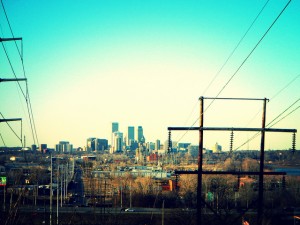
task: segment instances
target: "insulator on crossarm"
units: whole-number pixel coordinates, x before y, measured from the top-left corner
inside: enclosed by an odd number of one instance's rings
[[[296,134],[294,131],[292,139],[292,152],[294,153],[296,149]]]
[[[230,152],[231,154],[233,149],[233,145],[234,135],[233,130],[232,129],[230,136],[230,150],[229,148]]]
[[[170,153],[172,148],[171,134],[171,131],[169,131],[168,138],[168,153]]]

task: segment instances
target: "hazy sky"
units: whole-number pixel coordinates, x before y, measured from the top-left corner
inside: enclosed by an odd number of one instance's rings
[[[121,131],[126,135],[128,126],[143,126],[146,140],[154,142],[157,138],[164,142],[168,136],[167,126],[198,126],[199,108],[198,98],[202,96],[213,97],[220,93],[219,97],[270,98],[267,108],[267,124],[299,99],[300,71],[300,1],[292,1],[263,39],[248,58],[250,53],[288,2],[287,0],[272,0],[268,1],[254,0],[218,0],[213,1],[173,0],[130,1],[126,0],[54,0],[50,1],[18,0],[14,1],[2,0],[15,37],[22,37],[24,42],[17,41],[19,47],[23,46],[24,63],[39,143],[47,143],[50,148],[62,140],[70,141],[76,147],[85,145],[88,137],[106,138],[110,142],[112,122],[119,122]],[[249,127],[261,127],[262,101],[226,101],[216,100],[204,113],[204,126]],[[26,103],[19,88],[15,82],[0,83],[0,111],[5,118],[23,118],[22,132],[26,137],[26,144],[31,145],[33,141],[28,118]],[[14,78],[13,73],[5,52],[7,52],[17,77],[24,77],[21,61],[14,42],[5,42],[0,51],[0,78]],[[266,135],[266,149],[290,149],[292,144],[292,134],[273,133]],[[216,141],[226,150],[229,144],[230,132],[204,132],[204,147],[210,148]],[[272,127],[300,129],[300,110],[297,110]],[[0,123],[0,133],[7,146],[19,146],[20,142],[5,123]],[[172,132],[172,141],[198,143],[198,132]],[[0,10],[0,37],[12,37],[1,5]],[[237,147],[255,134],[246,132],[242,133],[235,132],[234,147]],[[266,3],[266,6],[223,69],[218,72]],[[259,149],[259,137],[245,145],[242,149]],[[22,128],[20,122],[14,122],[10,124],[19,136]],[[290,108],[284,115],[300,106],[300,100]],[[20,85],[25,92],[26,85],[23,81]],[[205,106],[210,105],[211,101],[205,100]],[[300,149],[299,139],[296,147]],[[4,143],[0,138],[0,147]]]

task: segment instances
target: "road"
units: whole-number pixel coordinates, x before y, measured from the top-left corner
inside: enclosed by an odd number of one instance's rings
[[[74,177],[73,181],[70,182],[70,188],[69,193],[73,194],[72,195],[72,197],[70,199],[70,204],[77,206],[81,206],[86,204],[84,196],[84,185],[82,179],[82,170],[78,168],[75,171]]]

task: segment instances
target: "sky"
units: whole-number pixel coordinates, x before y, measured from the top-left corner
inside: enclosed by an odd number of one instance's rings
[[[129,0],[59,0],[48,1],[20,0],[12,1],[2,0],[9,21],[8,25],[2,4],[0,8],[0,38],[11,38],[9,23],[15,37],[22,37],[22,41],[2,42],[0,48],[0,78],[24,78],[24,71],[28,82],[4,82],[0,83],[0,111],[5,118],[22,118],[22,122],[9,122],[16,136],[5,122],[0,124],[0,146],[21,146],[17,136],[26,136],[26,145],[46,143],[51,148],[60,141],[68,141],[76,147],[84,147],[88,137],[107,138],[110,144],[112,122],[119,122],[120,131],[126,136],[128,126],[143,126],[146,142],[155,142],[158,138],[163,143],[168,137],[168,127],[184,127],[199,126],[199,97],[249,98],[262,99],[267,98],[266,125],[282,113],[281,120],[271,128],[300,128],[299,92],[300,78],[300,26],[299,1],[291,1],[277,20],[276,19],[289,1],[283,0],[271,0],[267,1],[253,0],[214,0],[210,1],[194,0],[153,0],[149,1]],[[204,127],[243,127],[258,128],[262,126],[263,100],[251,101],[210,100],[205,98]],[[289,149],[292,145],[292,133],[267,133],[265,149]],[[229,148],[230,132],[217,132],[205,131],[204,136],[204,147],[211,148],[217,141],[225,150]],[[235,132],[233,147],[237,148],[246,142],[240,149],[259,149],[260,138],[247,142],[256,132]],[[198,131],[172,131],[172,141],[198,144]],[[34,141],[25,101],[20,86],[25,94],[28,87],[35,126],[38,140]],[[22,53],[24,70],[16,45]],[[296,146],[300,150],[300,140]]]

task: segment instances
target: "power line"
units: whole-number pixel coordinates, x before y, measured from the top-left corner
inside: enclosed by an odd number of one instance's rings
[[[13,32],[12,28],[9,21],[5,8],[2,0],[1,0],[1,4],[6,18],[11,33],[13,38],[15,38]],[[17,45],[16,41],[14,41],[20,57],[22,62],[23,68],[24,71],[23,56],[22,58],[23,54],[23,47],[21,49],[21,53]],[[21,41],[21,46],[23,46],[22,40]],[[24,75],[25,77],[25,74]]]
[[[299,101],[300,101],[300,98],[299,98],[286,109],[275,118],[270,122],[269,122],[268,126],[273,126],[279,122],[279,121],[275,123],[272,125],[271,124],[275,121],[287,111]]]
[[[270,98],[270,101],[277,97],[279,95],[287,88],[298,78],[300,77],[300,74],[297,75],[286,85],[277,92],[275,93],[273,97]],[[258,115],[262,110],[260,109],[254,116],[247,124],[246,126],[248,126]]]
[[[286,9],[291,2],[291,0],[288,1],[288,2],[281,11],[263,35],[252,49],[250,52],[242,62],[235,72],[233,74],[221,89],[217,94],[215,97],[204,111],[203,114],[207,111],[214,102],[216,98],[220,97],[219,96],[224,90],[236,75],[242,67],[250,57],[256,49],[258,46],[266,36],[277,21]],[[195,122],[190,126],[193,127],[199,119],[198,117]],[[185,136],[188,131],[188,129],[184,134],[179,140],[179,141]]]
[[[34,141],[34,145],[36,142],[38,146],[39,144],[38,137],[37,135],[35,121],[33,115],[32,107],[29,95],[28,87],[28,83],[26,81],[26,88],[28,97],[28,101],[26,101],[27,105],[28,112],[29,116],[31,115],[32,119],[31,117],[30,122],[32,133],[33,139]]]
[[[274,95],[270,100],[270,102],[280,94],[293,83],[293,82],[300,77],[300,74],[298,74],[287,84],[277,92]],[[260,133],[259,132],[255,134],[250,138],[238,147],[234,150],[236,150],[248,143],[257,137]],[[260,109],[247,124],[246,126],[248,126],[259,114],[262,110],[263,109]],[[266,125],[268,126],[279,117],[284,113],[282,113],[270,122]],[[286,111],[291,107],[297,102],[300,100],[298,98],[298,100],[285,110]],[[279,121],[272,125],[273,126],[279,122]],[[280,120],[281,121],[283,118]]]
[[[29,94],[28,93],[28,89],[26,89],[26,96],[21,86],[18,78],[17,77],[12,64],[7,51],[3,43],[4,42],[1,42],[5,53],[9,63],[14,76],[21,91],[24,98],[26,102],[27,108],[30,124],[31,129],[33,137],[34,144],[35,142],[36,144],[35,139],[34,133],[37,133],[33,131],[32,121],[31,117],[33,117],[34,116],[30,114],[29,104],[28,102],[28,98]],[[27,77],[26,79],[26,88],[27,86]]]
[[[1,133],[0,132],[0,136],[2,141],[4,145],[4,147],[7,147],[5,143]]]
[[[272,23],[267,30],[259,40],[257,43],[250,52],[247,56],[242,62],[241,64],[229,79],[221,89],[216,96],[216,98],[219,97],[219,96],[231,81],[239,71],[246,62],[250,57],[252,54],[268,33],[276,22],[280,17],[290,3],[292,1],[290,0],[281,11],[274,21]],[[206,109],[204,112],[211,106],[214,101],[214,99]]]
[[[229,55],[219,70],[215,75],[214,77],[204,91],[205,92],[201,95],[204,96],[206,92],[210,87],[217,77],[221,72],[235,52],[242,42],[252,27],[263,11],[267,4],[268,4],[269,0],[266,1],[266,2],[260,11],[250,25],[235,47]]]
[[[288,116],[290,115],[300,108],[300,104],[298,107],[293,110],[285,116],[283,117],[274,124],[269,127],[271,127],[275,125],[284,119]]]
[[[37,133],[34,119],[32,107],[30,99],[28,85],[26,81],[26,97],[19,83],[18,84],[26,101],[27,108],[29,120],[30,120],[30,125],[32,133],[32,135],[34,143],[35,144],[37,139],[37,144],[38,142]],[[16,42],[16,38],[15,40],[14,35],[12,28],[7,14],[2,0],[1,1],[2,7],[8,24],[10,29],[11,34],[15,43],[15,45],[19,54],[21,61],[23,72],[24,77],[25,77],[27,80],[26,75],[23,57],[23,42],[21,38],[21,52]],[[16,76],[9,58],[3,43],[2,44],[4,49],[10,64],[14,75],[16,78]]]
[[[300,77],[300,74],[297,75],[286,85],[275,94],[270,100],[275,98],[283,91],[294,82],[294,81]]]
[[[246,31],[236,45],[218,71],[205,89],[202,95],[203,97],[205,94],[212,84],[222,71],[238,48],[244,39],[255,23],[267,5],[269,1],[269,0],[266,1],[266,2],[261,9]],[[197,101],[191,112],[186,120],[184,124],[187,124],[188,119],[189,119],[195,110],[198,104],[198,101]],[[190,126],[194,126],[197,121],[196,119],[196,121]],[[182,136],[179,141],[183,138]]]
[[[10,129],[20,141],[22,145],[22,137],[20,138],[14,130],[7,121],[5,121],[8,126]],[[1,115],[4,120],[5,118],[1,112],[0,111],[0,115]],[[21,134],[22,132],[22,124],[21,126]]]
[[[2,41],[1,42],[2,46],[5,53],[7,59],[10,65],[12,71],[15,78],[18,79],[17,77],[11,61],[7,51]],[[17,83],[23,95],[24,99],[26,99],[26,96],[18,80]]]
[[[273,124],[270,123],[272,123],[281,116],[293,106],[300,100],[300,98],[297,99],[297,100],[288,107],[276,117],[270,122],[267,125],[268,128],[271,128],[272,127],[284,119],[288,116],[290,115],[300,108],[300,106],[299,106],[293,110],[285,116]],[[237,150],[254,139],[255,138],[261,133],[259,132],[258,132],[255,134],[250,138],[242,144],[236,148],[234,149]]]

